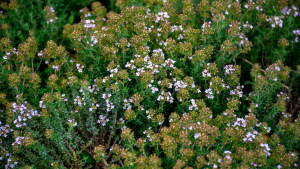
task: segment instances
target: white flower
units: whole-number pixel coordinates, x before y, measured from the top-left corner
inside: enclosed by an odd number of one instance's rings
[[[52,68],[58,71],[59,70],[59,66],[57,65],[53,65]]]
[[[279,169],[283,168],[282,167],[280,164],[276,167]]]
[[[194,135],[195,140],[196,139],[202,135],[199,133],[198,133]]]

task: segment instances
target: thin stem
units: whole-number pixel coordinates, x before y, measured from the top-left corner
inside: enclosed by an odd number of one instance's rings
[[[71,146],[70,147],[66,139],[64,139],[65,142],[70,151],[71,151],[74,158],[75,164],[75,169],[79,169],[77,157],[76,153]]]
[[[119,156],[118,159],[120,162],[123,168],[124,168],[124,166]]]
[[[105,149],[106,152],[109,147],[113,133],[115,129],[117,120],[117,108],[115,112],[114,124],[113,129],[109,137],[109,139],[107,145]]]
[[[134,151],[133,146],[129,138],[128,140],[131,146],[132,153],[134,154]]]

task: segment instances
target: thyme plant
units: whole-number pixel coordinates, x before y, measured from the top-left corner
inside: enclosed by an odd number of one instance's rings
[[[300,141],[299,92],[300,61],[296,54],[299,50],[299,1],[263,0],[233,1],[153,0],[139,2],[132,0],[117,0],[116,5],[121,12],[108,12],[100,2],[91,3],[91,9],[86,7],[80,10],[81,22],[63,25],[63,37],[70,42],[67,47],[52,40],[47,41],[44,49],[38,51],[38,43],[34,36],[29,37],[15,48],[11,37],[4,37],[0,40],[1,60],[1,86],[0,101],[2,108],[0,133],[1,157],[0,164],[8,168],[173,168],[177,169],[207,168],[297,168],[299,164]],[[52,7],[45,7],[48,22],[55,21]],[[46,75],[39,71],[41,64],[45,66]]]

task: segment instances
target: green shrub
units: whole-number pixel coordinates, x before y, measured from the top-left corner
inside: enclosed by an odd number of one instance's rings
[[[5,36],[0,43],[2,65],[1,69],[2,89],[0,100],[3,107],[1,119],[1,164],[29,168],[183,168],[249,168],[253,167],[270,168],[289,168],[298,166],[300,131],[298,90],[300,70],[299,57],[295,57],[299,51],[297,38],[299,34],[299,2],[279,1],[211,1],[205,0],[198,2],[190,0],[154,1],[118,1],[115,5],[121,10],[120,14],[110,11],[109,13],[101,3],[96,2],[91,5],[91,11],[87,8],[80,10],[81,22],[77,24],[65,24],[63,31],[64,38],[69,41],[68,47],[58,44],[54,40],[47,41],[46,48],[38,52],[37,40],[33,37],[28,38],[14,49],[11,40]],[[45,73],[37,71],[42,63],[46,66]],[[73,49],[75,54],[70,55],[67,49]]]

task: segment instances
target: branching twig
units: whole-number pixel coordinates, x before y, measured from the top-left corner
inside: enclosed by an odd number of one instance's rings
[[[4,152],[5,151],[8,155],[10,153],[6,150],[1,146],[0,146]]]
[[[64,137],[64,140],[66,144],[72,153],[74,158],[75,164],[75,169],[79,169],[78,162],[77,158],[76,153],[71,146],[70,147],[66,139]]]
[[[86,136],[84,137],[88,140],[90,140],[90,139],[87,134],[87,132],[85,132],[83,133],[81,128],[80,127],[78,131],[84,136]]]
[[[64,167],[64,163],[61,161],[60,160],[54,152],[53,154],[51,154],[54,158],[61,162],[63,165]],[[73,168],[71,163],[68,161],[67,162],[70,166],[71,167]]]
[[[107,158],[105,159],[107,160],[111,157],[112,153],[112,152],[111,150]],[[117,141],[116,139],[112,147],[114,146]],[[121,138],[121,140],[122,140],[122,139]]]
[[[80,150],[80,153],[84,150],[88,148],[92,143],[92,141],[89,142],[89,143]]]

